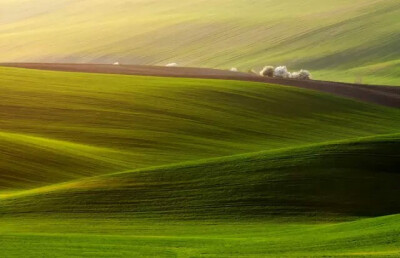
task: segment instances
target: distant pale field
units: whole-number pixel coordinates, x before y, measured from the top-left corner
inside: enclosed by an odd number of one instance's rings
[[[224,68],[237,67],[241,70],[258,69],[264,65],[286,65],[293,69],[305,68],[311,70],[317,79],[396,85],[400,85],[399,59],[400,2],[396,0],[356,0],[352,1],[338,0],[329,1],[309,0],[305,1],[285,0],[250,1],[246,0],[192,0],[188,1],[168,0],[143,0],[121,1],[89,0],[85,1],[67,0],[52,1],[48,0],[29,1],[25,0],[2,0],[1,4],[0,17],[0,62],[18,61],[53,62],[85,62],[108,63],[117,61],[121,63],[163,65],[172,61],[184,66],[194,66]]]

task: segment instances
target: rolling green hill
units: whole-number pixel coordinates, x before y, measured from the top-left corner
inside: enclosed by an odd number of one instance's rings
[[[44,254],[55,257],[155,257],[249,257],[303,256],[324,257],[396,257],[400,254],[399,241],[399,215],[357,220],[349,222],[332,222],[328,221],[352,219],[361,216],[381,215],[399,211],[400,205],[398,198],[400,189],[397,184],[400,175],[397,170],[400,138],[397,134],[269,152],[264,152],[147,169],[104,176],[17,193],[1,197],[0,220],[1,254],[6,257],[36,257]]]
[[[118,214],[128,217],[153,217],[218,219],[235,218],[262,218],[276,216],[280,218],[296,216],[315,219],[339,218],[348,216],[376,216],[400,213],[399,186],[400,174],[397,166],[400,155],[400,134],[376,138],[369,138],[353,141],[323,144],[214,159],[210,161],[190,162],[114,174],[63,184],[4,195],[0,210],[2,214],[66,213],[91,214]]]
[[[0,67],[0,257],[163,257],[346,256],[399,256],[399,231],[400,194],[398,169],[400,135],[400,110],[352,100],[305,89],[253,82],[57,72]]]
[[[315,78],[339,81],[400,85],[399,53],[400,4],[397,0],[351,1],[339,0],[329,1],[309,0],[305,1],[287,0],[283,1],[273,0],[262,1],[258,0],[193,0],[189,1],[165,0],[146,1],[142,0],[124,1],[89,0],[85,1],[64,0],[60,1],[41,0],[34,3],[26,0],[2,0],[2,8],[7,11],[0,13],[0,62],[18,61],[55,62],[88,62],[107,63],[154,64],[163,65],[170,62],[176,62],[183,66],[195,66],[225,68],[237,67],[244,71],[266,65],[287,65],[292,69],[306,68],[312,71]]]
[[[362,103],[312,91],[277,85],[232,81],[166,78],[55,72],[8,68],[0,68],[0,80],[2,99],[0,106],[1,124],[0,143],[1,163],[0,188],[5,189],[36,187],[78,178],[144,167],[274,149],[314,143],[381,134],[398,133],[400,125],[400,110]]]

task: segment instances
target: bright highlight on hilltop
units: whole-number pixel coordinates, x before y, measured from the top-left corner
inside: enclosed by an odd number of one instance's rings
[[[396,0],[354,0],[350,1],[336,0],[331,1],[311,0],[306,1],[288,0],[255,0],[192,0],[188,1],[172,0],[157,0],[153,1],[133,0],[110,1],[100,0],[73,1],[69,0],[39,0],[35,1],[17,0],[2,0],[1,5],[0,28],[0,62],[51,62],[80,63],[113,63],[117,61],[124,64],[161,65],[176,63],[182,66],[228,69],[235,67],[243,72],[252,69],[260,70],[266,64],[276,66],[285,65],[295,71],[306,69],[312,71],[314,79],[375,84],[400,85],[400,72],[399,67],[400,57],[398,33],[400,29],[400,2]]]

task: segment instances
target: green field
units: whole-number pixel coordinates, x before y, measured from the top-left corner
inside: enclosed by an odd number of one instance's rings
[[[52,217],[48,217],[16,219],[4,219],[0,220],[1,246],[2,257],[184,257],[340,257],[398,257],[400,253],[399,235],[400,231],[400,217],[396,215],[371,219],[365,219],[352,222],[316,224],[291,223],[250,221],[245,223],[240,221],[169,221],[129,220],[121,218],[106,220],[102,218],[67,218],[62,220]]]
[[[234,219],[286,217],[308,220],[344,219],[355,216],[376,216],[396,213],[400,209],[399,190],[397,186],[400,176],[397,172],[397,166],[399,156],[400,134],[371,138],[366,138],[350,141],[312,145],[301,147],[239,155],[194,162],[186,162],[170,165],[115,173],[22,191],[3,193],[0,211],[4,214],[58,213],[111,214],[122,214],[128,217],[158,217],[188,219]]]
[[[399,257],[400,250],[400,190],[399,186],[400,130],[400,110],[356,101],[318,92],[292,87],[250,82],[57,72],[10,68],[0,68],[0,235],[0,257],[266,257],[354,256]]]
[[[291,69],[309,69],[317,79],[378,84],[400,85],[400,53],[399,49],[400,11],[400,4],[398,0],[355,0],[351,1],[341,0],[324,1],[316,0],[299,1],[295,0],[268,0],[264,1],[234,0],[192,0],[188,1],[168,0],[147,1],[143,0],[121,1],[91,0],[82,1],[70,0],[38,0],[34,2],[25,0],[2,0],[2,7],[5,11],[0,15],[0,62],[23,61],[48,62],[76,62],[119,63],[162,65],[172,62],[185,66],[224,68],[237,67],[241,70],[258,69],[265,65],[287,65]]]
[[[331,141],[381,134],[399,133],[399,110],[353,101],[320,93],[291,87],[232,81],[164,78],[53,72],[8,68],[0,68],[0,82],[2,90],[0,140],[3,147],[1,164],[3,171],[0,181],[7,188],[21,188],[44,185],[87,176],[192,160],[211,158]]]

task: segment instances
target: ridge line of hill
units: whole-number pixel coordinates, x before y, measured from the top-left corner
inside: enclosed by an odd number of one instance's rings
[[[345,139],[334,141],[328,141],[303,145],[292,147],[288,147],[238,154],[186,161],[146,167],[135,169],[126,169],[121,171],[91,176],[86,176],[79,179],[57,183],[25,190],[9,191],[0,192],[0,200],[20,198],[26,196],[48,193],[60,191],[61,190],[79,188],[79,187],[88,188],[95,187],[97,184],[92,184],[93,180],[116,176],[122,176],[125,174],[130,174],[169,169],[181,169],[187,167],[206,165],[210,165],[222,162],[229,162],[239,159],[243,159],[260,155],[278,155],[293,151],[303,151],[312,148],[330,147],[369,142],[380,142],[389,139],[400,139],[400,133],[394,133],[390,134],[385,134]]]
[[[8,67],[32,69],[71,72],[99,73],[150,76],[191,78],[233,80],[259,82],[270,83],[296,87],[319,91],[339,96],[390,107],[400,107],[400,87],[344,83],[328,81],[283,79],[262,77],[253,74],[206,68],[184,67],[167,67],[139,65],[118,65],[96,64],[79,64],[57,63],[0,63],[0,66]]]

